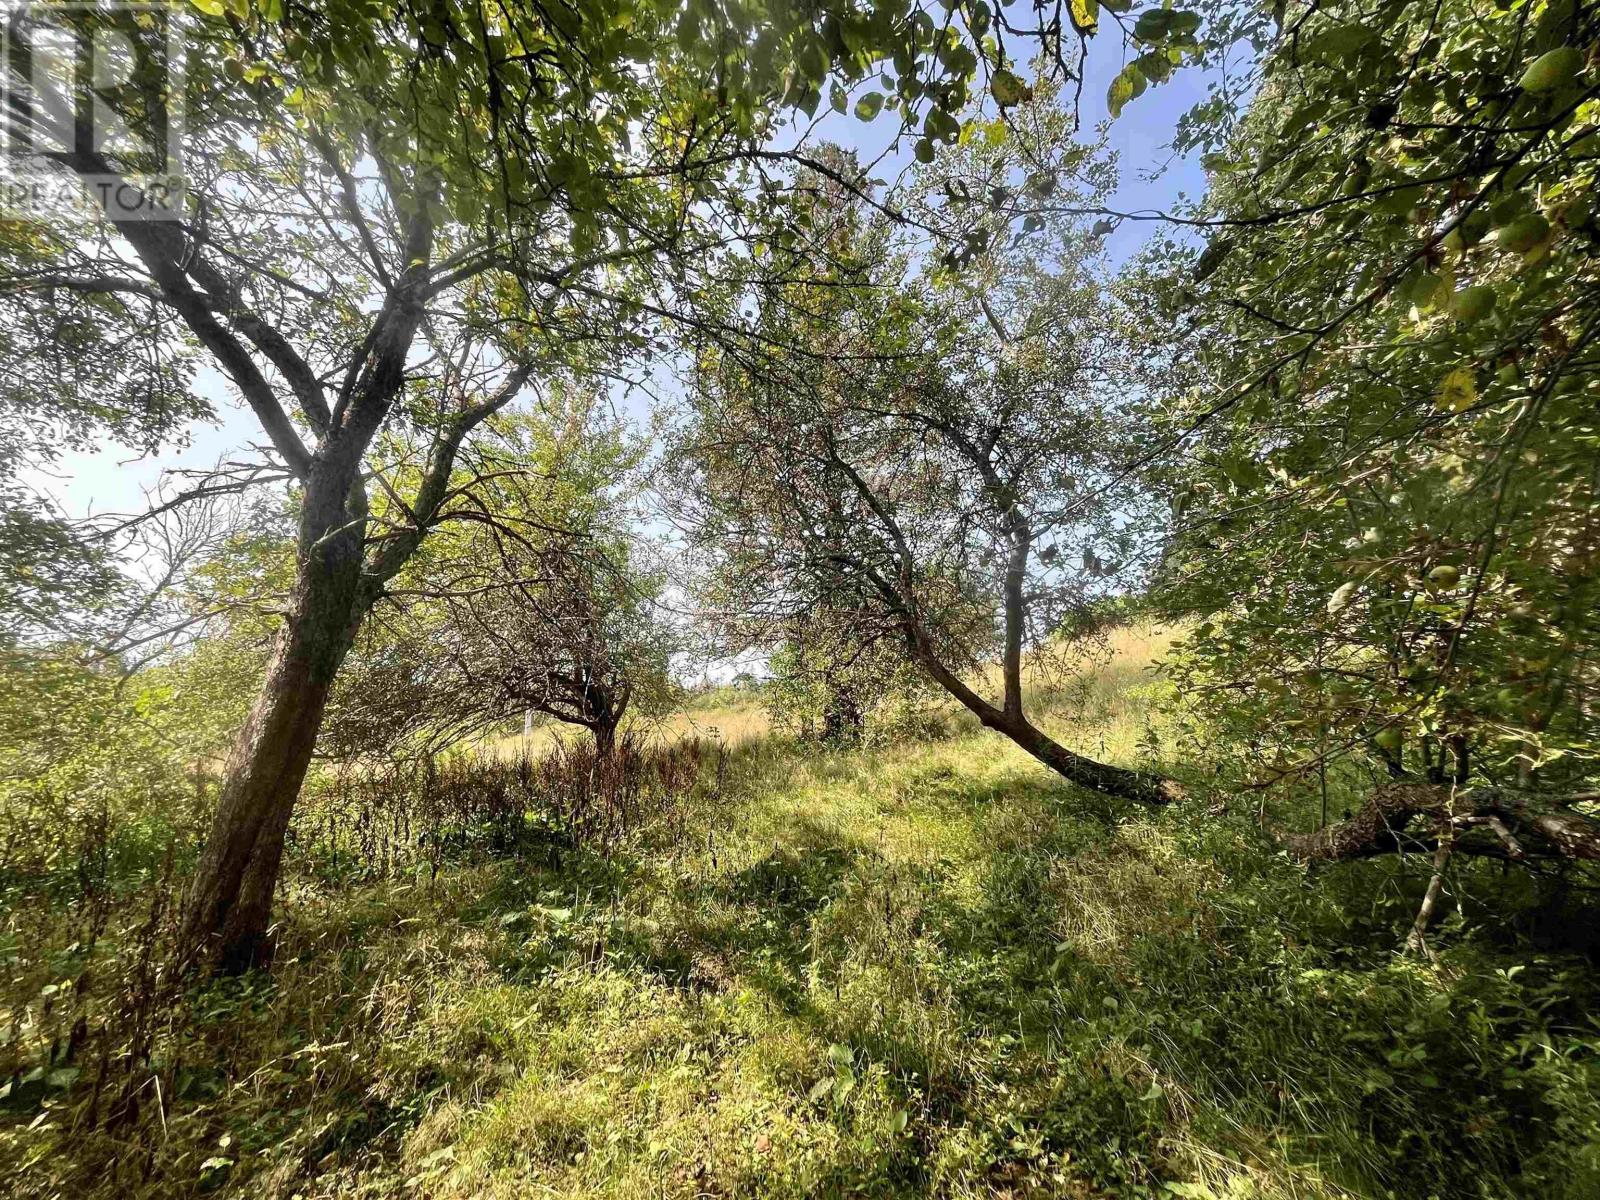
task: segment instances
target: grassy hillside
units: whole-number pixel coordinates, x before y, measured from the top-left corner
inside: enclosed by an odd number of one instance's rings
[[[623,721],[623,728],[649,746],[697,738],[734,747],[769,733],[771,724],[757,692],[724,687],[693,697],[680,710],[658,716],[632,714]],[[490,740],[483,747],[490,753],[503,756],[544,753],[557,742],[586,741],[590,735],[581,728],[545,719],[535,724],[528,736],[518,735]]]
[[[1134,623],[1109,630],[1088,649],[1046,661],[1032,660],[1024,691],[1028,705],[1042,717],[1041,724],[1070,749],[1128,762],[1137,756],[1155,682],[1151,667],[1168,649],[1174,636],[1170,628]],[[773,731],[759,690],[723,686],[690,696],[680,710],[659,716],[630,715],[623,726],[649,745],[699,738],[736,748]],[[486,744],[488,752],[505,756],[543,752],[559,741],[581,741],[589,735],[577,728],[541,718],[529,734],[494,739]],[[918,703],[948,728],[976,730],[976,721],[943,693],[928,693]],[[990,695],[999,695],[999,675],[997,666],[974,680]]]
[[[182,1057],[177,1096],[150,1096],[136,1135],[73,1135],[69,1099],[0,1129],[0,1167],[23,1195],[324,1197],[779,1196],[1590,1197],[1600,1193],[1600,1101],[1591,971],[1548,927],[1492,939],[1520,898],[1467,896],[1429,964],[1395,954],[1423,878],[1403,865],[1352,864],[1308,887],[1303,871],[1268,850],[1250,823],[1192,812],[1130,813],[1063,785],[997,737],[960,726],[942,740],[805,758],[776,738],[746,737],[687,810],[638,830],[611,854],[562,847],[355,886],[297,884],[275,975],[213,985],[162,1052]],[[1147,722],[1149,636],[1126,636],[1117,658],[1056,714],[1057,731],[1128,760]]]

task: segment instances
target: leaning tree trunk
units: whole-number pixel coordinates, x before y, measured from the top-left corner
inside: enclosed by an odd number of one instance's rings
[[[1150,805],[1164,805],[1184,798],[1186,792],[1174,781],[1153,773],[1136,771],[1104,763],[1072,752],[1033,726],[1024,718],[997,713],[993,722],[978,713],[984,724],[1002,733],[1035,758],[1072,783],[1101,793]]]
[[[1008,686],[1008,702],[1004,709],[987,702],[936,657],[925,638],[912,630],[911,655],[936,682],[978,718],[984,726],[1001,734],[1071,783],[1108,795],[1151,805],[1163,805],[1185,798],[1182,786],[1162,776],[1106,764],[1072,752],[1032,725],[1021,711],[1020,690]]]
[[[313,482],[303,511],[298,575],[284,622],[277,635],[264,682],[230,752],[219,802],[187,902],[179,943],[186,966],[207,962],[231,973],[270,962],[270,914],[289,820],[310,763],[336,673],[350,647],[362,613],[360,522],[351,520],[345,504],[318,505]]]

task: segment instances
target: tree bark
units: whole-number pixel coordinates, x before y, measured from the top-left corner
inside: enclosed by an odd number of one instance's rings
[[[237,972],[268,964],[272,952],[267,940],[272,900],[288,822],[311,759],[337,665],[308,652],[301,631],[286,629],[279,639],[267,677],[229,756],[224,786],[189,897],[181,940],[188,962],[208,960],[224,971]]]
[[[607,713],[597,718],[590,728],[595,740],[597,757],[602,761],[610,760],[616,752],[616,720]]]
[[[1415,779],[1378,788],[1360,810],[1346,819],[1310,834],[1280,834],[1280,841],[1302,861],[1340,861],[1402,851],[1433,851],[1444,841],[1452,844],[1453,852],[1511,859],[1544,858],[1600,860],[1600,822],[1572,809],[1574,803],[1597,798],[1592,795],[1549,797],[1497,787],[1480,787],[1458,790]]]
[[[225,780],[188,900],[180,936],[180,953],[185,967],[208,963],[226,972],[239,972],[270,963],[272,948],[268,938],[271,910],[288,824],[313,754],[335,676],[349,649],[366,606],[362,584],[364,522],[350,509],[364,507],[354,488],[331,472],[317,473],[308,484],[302,507],[297,576],[261,689],[234,742],[225,770]]]
[[[1423,899],[1406,942],[1409,952],[1426,955],[1431,962],[1436,957],[1427,941],[1428,935],[1433,924],[1439,899],[1443,892],[1444,872],[1451,853],[1449,841],[1441,840],[1433,860],[1433,871]]]

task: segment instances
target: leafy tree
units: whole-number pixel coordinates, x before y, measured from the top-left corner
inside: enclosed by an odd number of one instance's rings
[[[87,666],[72,645],[49,648],[29,647],[0,649],[0,892],[8,907],[97,892],[116,876],[153,868],[170,848],[183,855],[202,800],[193,763],[215,747],[206,741],[206,724],[194,719],[201,694],[173,688],[171,675],[157,671],[128,680],[109,663]]]
[[[984,204],[961,207],[952,201],[1016,187],[1022,174],[1011,128],[998,124],[927,173],[903,210],[922,213],[938,202],[940,220],[970,214],[954,257],[966,259],[966,272],[922,271],[893,242],[890,220],[870,220],[839,191],[816,185],[814,222],[828,222],[830,254],[813,268],[830,289],[811,288],[805,302],[763,306],[757,320],[786,322],[798,350],[757,359],[708,350],[700,357],[693,414],[674,451],[689,524],[715,564],[712,607],[794,622],[842,610],[858,613],[857,645],[893,637],[924,673],[982,720],[1075,783],[1156,803],[1173,793],[1164,780],[1076,756],[1041,732],[1023,713],[1024,649],[1045,639],[1069,614],[1112,587],[1132,549],[1139,502],[1108,474],[1128,449],[1120,417],[1131,366],[1108,337],[1097,287],[1082,262],[1087,237],[1073,222],[1060,218],[1008,240],[1008,218]],[[1063,178],[1088,152],[1067,145],[1062,115],[1040,101],[1026,143],[1036,159],[1057,148],[1051,179]],[[968,681],[973,668],[995,657],[1001,662],[1002,698],[993,704]],[[1093,192],[1064,201],[1087,206]]]
[[[668,667],[676,636],[655,610],[664,577],[644,569],[631,542],[629,500],[646,446],[620,422],[604,415],[604,401],[583,393],[550,396],[538,413],[499,418],[475,465],[485,481],[475,494],[492,517],[441,531],[401,575],[359,640],[337,696],[328,741],[330,751],[354,755],[406,749],[426,752],[535,713],[590,730],[602,755],[612,754],[620,724],[631,711],[658,712],[672,695]]]
[[[445,0],[417,7],[205,0],[191,43],[186,205],[178,212],[107,210],[98,220],[13,221],[0,228],[0,291],[30,300],[29,317],[5,329],[16,363],[61,357],[55,314],[69,310],[88,325],[75,338],[114,352],[85,360],[123,385],[129,369],[114,347],[140,343],[158,427],[197,404],[179,384],[186,352],[202,353],[255,415],[270,447],[267,471],[292,484],[299,501],[295,584],[259,699],[240,732],[186,921],[185,943],[230,968],[261,961],[285,829],[336,675],[362,619],[456,498],[449,483],[460,447],[530,381],[646,345],[645,318],[693,320],[724,251],[753,244],[791,254],[810,234],[777,216],[768,167],[799,156],[773,147],[772,106],[783,102],[814,114],[831,75],[848,85],[878,84],[856,102],[859,117],[895,112],[923,162],[964,132],[959,118],[979,82],[1003,109],[1028,96],[1013,53],[1032,45],[1057,79],[1079,73],[1099,9],[1079,4],[1022,27],[983,0],[962,0],[940,16],[901,5],[644,4],[623,0],[487,8]],[[124,161],[77,138],[76,100],[47,90],[38,97],[8,89],[7,121],[45,147],[57,167],[84,180],[124,182]],[[77,10],[70,20],[116,27],[140,81],[153,82],[160,23],[116,11]],[[427,455],[408,495],[394,486],[380,433],[403,426],[420,433]],[[100,93],[134,132],[159,133],[164,115],[144,86]],[[71,383],[47,394],[51,412],[119,421]],[[7,66],[33,77],[31,40],[19,21]]]
[[[770,678],[763,688],[763,699],[778,726],[789,729],[803,740],[830,747],[855,745],[868,736],[869,720],[897,702],[914,702],[928,691],[925,679],[907,662],[903,647],[891,638],[863,639],[860,630],[872,624],[861,611],[822,608],[799,615],[775,628],[784,635],[769,659]]]
[[[101,548],[83,538],[71,524],[35,496],[7,482],[0,483],[0,646],[7,647],[68,631],[84,610],[110,603],[116,595],[120,576]]]
[[[1161,434],[1144,461],[1174,501],[1175,527],[1157,594],[1174,611],[1198,616],[1180,679],[1206,719],[1246,750],[1249,784],[1320,788],[1327,777],[1390,780],[1354,818],[1296,846],[1328,858],[1411,846],[1521,858],[1600,855],[1600,827],[1571,806],[1593,774],[1597,573],[1597,313],[1595,190],[1600,83],[1591,54],[1600,27],[1593,6],[1561,2],[1509,6],[1454,0],[1446,4],[1288,5],[1274,37],[1261,26],[1255,101],[1238,121],[1212,106],[1180,128],[1180,146],[1207,150],[1212,197],[1189,218],[1211,231],[1203,250],[1167,238],[1146,264],[1170,370],[1155,417]]]

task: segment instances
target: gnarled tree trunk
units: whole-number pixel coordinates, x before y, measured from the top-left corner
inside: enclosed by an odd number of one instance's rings
[[[1357,813],[1313,833],[1280,835],[1280,839],[1293,855],[1307,862],[1348,860],[1402,851],[1433,851],[1448,837],[1453,852],[1517,860],[1540,858],[1600,860],[1600,822],[1572,808],[1577,803],[1599,799],[1595,794],[1544,796],[1524,791],[1488,786],[1456,790],[1444,785],[1412,779],[1379,787]]]
[[[1552,797],[1490,785],[1463,789],[1412,777],[1377,788],[1362,807],[1344,820],[1307,834],[1278,833],[1279,842],[1305,863],[1350,860],[1403,852],[1428,852],[1433,856],[1430,880],[1406,941],[1408,950],[1433,956],[1427,938],[1443,888],[1445,866],[1452,855],[1487,856],[1511,862],[1570,859],[1600,861],[1600,823],[1572,806],[1600,798],[1596,793]]]

